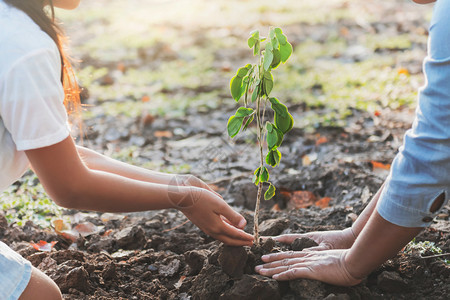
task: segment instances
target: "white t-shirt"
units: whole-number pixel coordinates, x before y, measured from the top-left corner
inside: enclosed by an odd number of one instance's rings
[[[50,37],[44,32],[23,12],[12,7],[0,0],[0,192],[6,188],[22,176],[29,167],[29,162],[24,151],[49,146],[62,141],[69,135],[66,110],[63,104],[64,93],[61,81],[61,64],[60,55],[56,45]]]

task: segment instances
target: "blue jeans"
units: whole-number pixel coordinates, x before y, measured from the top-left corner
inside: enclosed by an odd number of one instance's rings
[[[0,242],[0,299],[13,300],[17,300],[23,292],[27,286],[31,277],[31,263],[22,257],[2,242]]]
[[[424,61],[425,86],[419,91],[418,102],[415,119],[411,129],[405,134],[404,142],[394,160],[377,206],[378,213],[386,220],[397,225],[405,227],[425,227],[429,225],[439,210],[431,213],[430,209],[434,201],[439,197],[444,197],[443,205],[449,202],[450,190],[450,16],[450,0],[438,0],[435,5],[429,33],[428,48],[428,55]]]

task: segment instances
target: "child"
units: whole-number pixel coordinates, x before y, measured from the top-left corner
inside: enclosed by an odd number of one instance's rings
[[[230,245],[252,245],[253,237],[242,230],[246,223],[244,218],[229,207],[223,199],[202,181],[194,176],[179,176],[150,171],[113,160],[95,152],[75,145],[67,126],[67,115],[64,105],[75,112],[79,103],[78,92],[69,63],[62,48],[62,36],[57,26],[45,13],[44,6],[72,9],[78,6],[80,0],[0,0],[0,191],[21,177],[30,165],[38,176],[46,191],[57,204],[68,208],[109,212],[124,212],[176,208],[182,212],[195,224],[206,233]],[[7,246],[0,241],[0,299],[61,299],[61,293],[54,282]]]
[[[335,285],[348,286],[356,285],[373,270],[394,255],[425,227],[429,225],[439,210],[449,201],[450,193],[450,20],[450,0],[437,0],[430,28],[428,55],[424,62],[425,86],[420,91],[416,117],[412,127],[405,135],[404,143],[393,162],[390,174],[384,184],[350,229],[339,231],[317,232],[300,235],[284,235],[274,238],[278,241],[290,243],[297,237],[306,236],[315,240],[320,245],[307,251],[278,253],[261,257],[266,264],[256,267],[256,271],[263,275],[271,276],[278,280],[286,280],[298,278],[306,278],[318,280]],[[424,4],[434,2],[430,0],[415,0],[416,3]]]

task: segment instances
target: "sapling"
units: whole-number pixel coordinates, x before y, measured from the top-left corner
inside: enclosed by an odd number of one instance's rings
[[[253,31],[248,40],[248,45],[253,51],[253,55],[258,57],[257,64],[249,64],[238,69],[236,74],[231,80],[230,85],[231,95],[237,103],[243,98],[243,106],[239,107],[234,115],[229,118],[227,126],[228,133],[231,138],[235,137],[241,130],[244,131],[256,118],[257,141],[259,148],[260,165],[254,172],[253,183],[258,187],[254,219],[254,233],[255,245],[259,244],[258,220],[260,203],[264,183],[268,187],[264,195],[265,200],[271,199],[275,194],[275,187],[269,180],[269,171],[265,164],[274,167],[278,165],[282,156],[278,149],[282,143],[284,135],[293,128],[293,119],[286,106],[276,98],[270,96],[274,83],[272,72],[282,63],[286,62],[292,53],[293,48],[280,28],[270,28],[268,38],[260,37],[259,31]],[[269,104],[274,113],[272,121],[266,114],[266,108]]]

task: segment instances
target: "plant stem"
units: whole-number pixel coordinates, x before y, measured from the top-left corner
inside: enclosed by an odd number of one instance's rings
[[[264,165],[263,147],[262,138],[262,122],[260,112],[260,102],[261,100],[258,96],[257,101],[257,109],[256,113],[257,119],[257,135],[260,152],[260,172],[262,172]],[[260,204],[262,189],[262,182],[258,182],[258,189],[255,209],[254,218],[254,235],[255,245],[259,245],[259,212]]]

